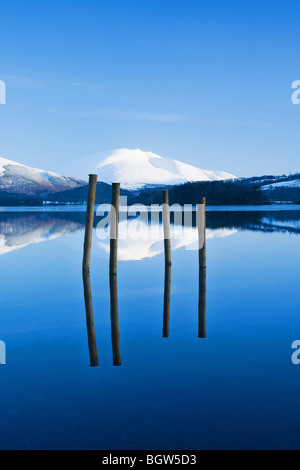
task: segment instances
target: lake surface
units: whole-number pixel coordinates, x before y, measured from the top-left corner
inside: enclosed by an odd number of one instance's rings
[[[119,320],[121,367],[113,367],[108,266],[108,244],[98,231],[94,231],[91,279],[99,367],[90,367],[83,285],[81,270],[85,214],[80,208],[60,208],[55,210],[5,209],[0,214],[0,339],[6,343],[7,365],[0,365],[0,449],[144,449],[149,450],[172,449],[300,449],[300,407],[299,403],[300,367],[292,364],[292,342],[300,339],[299,253],[300,207],[269,208],[207,208],[207,339],[198,338],[198,301],[199,289],[198,252],[192,249],[198,235],[192,225],[182,240],[173,241],[169,338],[163,338],[164,258],[162,240],[120,240],[118,274]]]

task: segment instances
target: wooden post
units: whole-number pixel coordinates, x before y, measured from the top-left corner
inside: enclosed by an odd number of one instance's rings
[[[200,270],[202,269],[206,269],[206,198],[202,198],[198,200],[197,211],[197,221],[199,241],[199,264]]]
[[[90,268],[92,238],[92,236],[94,217],[94,211],[96,192],[97,185],[97,181],[98,175],[89,175],[89,183],[87,203],[85,233],[84,246],[83,267],[83,271],[89,272]]]
[[[117,274],[117,266],[118,244],[118,232],[119,210],[120,188],[120,183],[112,183],[112,198],[111,207],[110,230],[110,274]]]
[[[113,366],[121,366],[120,338],[119,329],[118,293],[117,284],[117,268],[118,246],[118,233],[119,211],[120,189],[120,183],[113,183],[112,188],[111,216],[110,225],[110,287],[111,309],[111,336],[112,340],[113,362]]]
[[[197,211],[197,222],[199,241],[199,294],[198,315],[199,319],[198,328],[198,338],[207,338],[206,327],[206,199],[202,198],[198,200]]]
[[[95,367],[99,366],[99,362],[98,357],[96,340],[94,319],[92,297],[91,288],[90,275],[89,271],[83,271],[83,277],[84,293],[86,312],[86,321],[87,325],[88,341],[90,357],[90,366]]]
[[[171,242],[170,221],[170,217],[169,202],[168,191],[166,190],[162,192],[163,198],[163,204],[162,208],[163,222],[164,240],[165,262],[166,266],[171,265]]]
[[[171,289],[171,265],[166,265],[165,268],[165,276],[164,297],[164,307],[163,328],[163,337],[168,339],[169,335],[170,311]]]

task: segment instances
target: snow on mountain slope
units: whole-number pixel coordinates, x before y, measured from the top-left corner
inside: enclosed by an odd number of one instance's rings
[[[29,167],[19,163],[0,157],[0,190],[12,193],[34,195],[38,193],[55,192],[76,188],[84,184],[82,181],[72,178],[61,176],[55,173]]]
[[[124,188],[133,189],[141,187],[145,185],[173,185],[195,181],[210,181],[230,179],[236,179],[234,175],[227,173],[202,170],[194,166],[183,163],[179,161],[168,158],[164,158],[151,152],[145,152],[138,149],[134,150],[126,149],[119,149],[111,152],[108,156],[103,153],[77,161],[65,169],[65,173],[79,177],[84,179],[90,173],[99,173],[99,180],[107,183],[120,182]]]
[[[296,180],[285,181],[277,183],[273,183],[269,185],[262,186],[262,190],[270,190],[280,188],[300,188],[300,179],[294,179]]]

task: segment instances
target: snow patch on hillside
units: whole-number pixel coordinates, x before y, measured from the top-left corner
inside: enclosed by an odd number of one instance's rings
[[[296,180],[285,181],[277,183],[272,184],[270,185],[266,185],[262,187],[262,190],[270,190],[280,188],[300,188],[300,179],[294,179]]]

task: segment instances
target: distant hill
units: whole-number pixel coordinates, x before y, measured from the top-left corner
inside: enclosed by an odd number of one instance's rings
[[[0,191],[0,206],[6,207],[15,206],[42,206],[43,204],[43,199],[42,199],[38,197],[23,195],[16,194],[12,194],[4,191]]]
[[[4,158],[0,158],[0,191],[7,193],[38,197],[46,194],[76,188],[81,186],[86,183],[75,178],[64,177],[55,173],[29,167],[24,165]]]
[[[209,205],[225,205],[268,204],[268,200],[260,189],[252,186],[247,186],[238,182],[223,182],[217,181],[215,182],[207,182],[187,183],[182,185],[172,186],[164,186],[152,188],[145,188],[139,191],[121,190],[121,195],[128,197],[128,204],[142,203],[146,205],[157,204],[161,204],[161,193],[162,189],[169,189],[170,204],[196,204],[199,197],[205,196]],[[86,202],[87,198],[88,186],[84,186],[73,190],[59,193],[49,196],[48,201],[54,203],[69,203],[82,204]],[[111,185],[103,183],[98,183],[97,187],[96,200],[96,204],[106,203],[110,203],[111,199]]]
[[[55,193],[57,194],[49,194],[47,198],[47,202],[66,204],[66,203],[81,204],[86,203],[87,199],[88,189],[88,185],[85,185],[71,190]],[[107,203],[111,203],[111,185],[102,182],[98,182],[97,185],[96,200],[96,204]],[[126,195],[130,198],[134,193],[134,192],[126,190],[121,189],[121,195]]]
[[[248,186],[254,186],[261,189],[263,193],[265,198],[271,203],[289,203],[300,204],[300,174],[296,174],[287,176],[285,175],[274,177],[276,176],[265,176],[256,178],[252,178],[244,180],[245,181],[241,180],[241,183]]]
[[[128,196],[128,204],[142,203],[146,205],[157,204],[161,204],[161,193],[162,189],[168,189],[170,202],[172,204],[176,203],[181,204],[196,204],[199,197],[207,197],[207,205],[266,205],[278,202],[300,204],[300,188],[289,185],[289,182],[297,180],[297,175],[293,176],[268,176],[239,179],[232,181],[217,181],[195,182],[178,185],[167,185],[163,186],[147,187],[137,190],[129,190],[121,189],[121,195]],[[48,200],[57,203],[86,203],[88,187],[87,185],[80,188],[55,194],[50,196]],[[111,185],[104,183],[98,183],[96,199],[96,204],[106,203],[110,203],[111,199]]]

